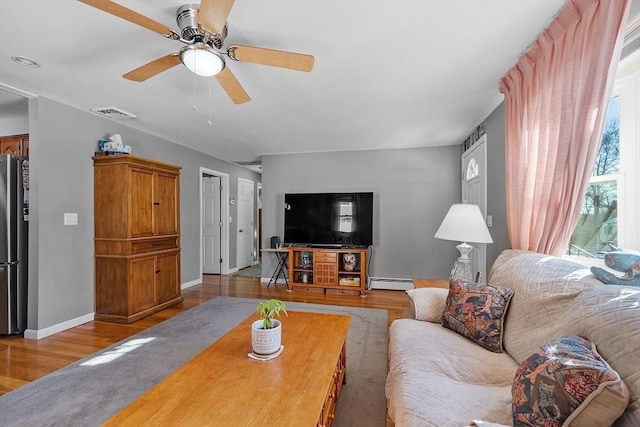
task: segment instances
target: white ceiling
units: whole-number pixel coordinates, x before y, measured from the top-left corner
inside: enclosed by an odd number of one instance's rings
[[[38,95],[42,95],[88,111],[92,107],[115,106],[138,115],[127,125],[229,161],[252,161],[269,154],[414,147],[458,144],[502,100],[497,83],[558,12],[565,0],[375,0],[237,0],[229,17],[227,42],[312,54],[316,64],[311,74],[247,63],[229,62],[229,66],[252,99],[248,104],[234,105],[213,78],[197,77],[181,65],[139,84],[124,79],[121,75],[154,59],[179,50],[182,44],[73,0],[0,0],[0,83]],[[121,4],[176,29],[175,12],[186,0],[119,0]],[[10,60],[13,55],[29,57],[42,64],[40,68],[26,68]],[[633,14],[637,20],[640,0],[635,0]],[[8,104],[2,104],[0,114],[9,114]]]

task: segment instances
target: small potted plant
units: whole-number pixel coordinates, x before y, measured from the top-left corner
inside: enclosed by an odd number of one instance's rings
[[[281,346],[281,321],[274,319],[284,312],[287,316],[286,306],[282,301],[275,299],[271,299],[259,303],[256,312],[260,315],[260,319],[252,323],[252,348],[254,353],[258,355],[270,355],[279,351]]]

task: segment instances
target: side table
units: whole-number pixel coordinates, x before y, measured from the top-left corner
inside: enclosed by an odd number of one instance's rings
[[[288,289],[289,288],[288,275],[288,269],[287,260],[288,262],[289,249],[281,248],[263,248],[261,252],[275,253],[277,260],[277,264],[271,277],[268,283],[267,288],[274,282],[277,286],[277,281],[280,276],[284,277],[283,278]]]
[[[425,288],[429,287],[436,288],[449,288],[449,280],[435,279],[417,278],[413,278],[412,281],[415,288]]]

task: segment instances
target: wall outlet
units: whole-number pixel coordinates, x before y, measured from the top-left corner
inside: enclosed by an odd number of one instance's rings
[[[492,215],[487,215],[486,219],[487,225],[487,227],[492,227],[493,223],[492,219]]]

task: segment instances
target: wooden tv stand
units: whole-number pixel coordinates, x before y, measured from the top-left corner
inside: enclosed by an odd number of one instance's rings
[[[288,289],[306,292],[346,295],[355,295],[366,296],[367,268],[367,258],[368,248],[328,248],[306,247],[289,247],[289,280]],[[355,265],[349,263],[345,258],[355,258]]]

